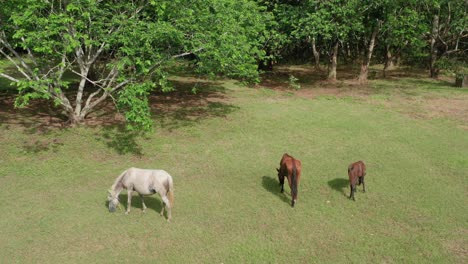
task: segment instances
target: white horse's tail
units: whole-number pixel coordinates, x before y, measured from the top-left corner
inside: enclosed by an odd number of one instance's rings
[[[172,177],[169,177],[168,179],[169,189],[167,193],[170,204],[171,209],[174,205],[174,193],[173,182]]]
[[[111,188],[112,191],[114,191],[117,189],[115,188],[121,187],[122,183],[122,180],[123,178],[126,174],[128,170],[126,170],[117,177],[114,183]]]

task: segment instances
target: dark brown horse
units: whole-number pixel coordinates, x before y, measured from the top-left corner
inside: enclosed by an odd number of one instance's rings
[[[286,153],[282,157],[280,163],[280,167],[281,168],[277,169],[278,173],[278,177],[280,184],[281,188],[281,192],[284,192],[284,178],[287,177],[291,192],[292,199],[291,204],[293,208],[296,202],[297,202],[298,186],[301,174],[301,161],[294,158]]]
[[[366,167],[363,161],[358,161],[354,163],[353,163],[348,166],[348,173],[351,192],[350,193],[349,199],[351,199],[355,200],[354,194],[356,191],[356,184],[361,185],[362,182],[363,188],[363,192],[365,192],[365,187],[364,178],[366,174]]]

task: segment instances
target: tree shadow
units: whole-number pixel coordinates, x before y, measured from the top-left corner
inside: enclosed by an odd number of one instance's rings
[[[171,80],[174,86],[175,90],[171,92],[153,92],[149,97],[150,108],[154,119],[157,125],[164,129],[171,131],[198,123],[205,119],[216,117],[225,118],[231,113],[239,109],[237,106],[226,103],[225,90],[219,83],[211,81],[205,81],[188,77],[184,77],[176,80]],[[98,135],[97,140],[105,143],[109,148],[113,149],[119,154],[133,154],[138,156],[142,156],[142,148],[137,139],[141,137],[141,133],[128,131],[123,123],[118,124],[108,123],[103,125],[102,132]]]
[[[43,99],[37,99],[30,102],[28,106],[20,108],[15,108],[14,104],[16,96],[16,93],[10,91],[6,92],[0,92],[0,124],[6,129],[10,129],[10,126],[15,125],[23,126],[25,133],[30,135],[37,134],[47,134],[58,128],[62,128],[66,119],[64,117],[51,102]]]
[[[127,130],[124,125],[115,125],[113,126],[107,126],[103,127],[102,131],[96,138],[97,141],[101,141],[105,143],[107,147],[115,150],[118,154],[122,155],[127,154],[131,154],[139,156],[142,156],[142,150],[141,145],[138,144],[137,139],[141,134],[137,132],[132,132]]]
[[[52,151],[55,153],[57,153],[60,147],[64,145],[64,143],[60,140],[56,139],[52,139],[52,140],[47,139],[45,140],[36,140],[33,142],[29,143],[25,143],[22,148],[24,152],[29,153],[35,154],[41,152]]]
[[[184,127],[193,125],[198,123],[205,119],[212,118],[227,118],[228,115],[241,108],[227,102],[226,94],[226,90],[220,82],[209,81],[191,78],[180,78],[171,81],[174,86],[175,91],[166,93],[160,92],[154,93],[150,98],[150,102],[152,111],[152,115],[156,117],[156,121],[161,128],[171,131]]]
[[[312,66],[308,65],[301,66],[299,65],[279,65],[274,67],[272,71],[266,71],[261,74],[261,82],[258,84],[262,87],[269,88],[275,90],[291,90],[294,88],[290,87],[290,79],[292,75],[297,78],[299,84],[305,84],[313,86],[314,85],[321,82],[325,79],[326,75]]]
[[[262,179],[262,185],[264,189],[276,196],[285,203],[290,204],[290,199],[287,194],[288,194],[285,189],[284,193],[280,193],[280,187],[279,183],[276,179],[269,176],[263,176]]]
[[[150,210],[155,210],[158,214],[161,212],[162,206],[162,200],[157,198],[154,196],[145,196],[144,199],[145,203],[147,207],[147,211]],[[139,195],[132,194],[131,206],[131,210],[138,209],[142,210],[143,209],[141,199]],[[120,205],[120,210],[124,213],[127,208],[128,195],[126,194],[121,194],[119,197]],[[105,206],[108,210],[109,203],[106,199],[105,204]],[[117,211],[119,210],[117,207]]]
[[[342,193],[345,196],[347,196],[346,191],[346,187],[350,186],[349,185],[349,181],[348,179],[340,178],[335,178],[335,179],[328,181],[328,183],[329,187],[337,191]]]
[[[183,127],[193,125],[209,118],[227,118],[230,113],[237,111],[239,107],[229,103],[226,97],[226,89],[221,82],[206,80],[188,76],[184,76],[171,80],[175,90],[171,92],[154,91],[149,97],[150,108],[157,126],[170,131]],[[32,100],[27,107],[18,109],[13,106],[17,92],[14,88],[0,90],[0,124],[3,129],[10,130],[12,126],[21,126],[28,135],[42,135],[49,134],[67,127],[66,123],[67,117],[61,114],[61,110],[54,106],[51,102],[42,99]],[[137,140],[141,134],[128,132],[125,128],[124,118],[116,112],[115,105],[112,100],[108,99],[91,112],[84,121],[85,126],[101,128],[97,140],[103,142],[110,148],[121,154],[129,154],[142,155],[142,149]],[[62,145],[48,139],[33,139],[23,146],[25,152],[34,153],[51,150],[55,150]]]

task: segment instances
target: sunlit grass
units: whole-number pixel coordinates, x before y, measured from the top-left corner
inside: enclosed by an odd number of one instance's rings
[[[223,96],[200,98],[206,102],[187,107],[175,106],[156,113],[154,134],[139,138],[121,138],[117,130],[100,128],[50,129],[39,131],[5,120],[0,127],[0,184],[4,188],[0,195],[2,214],[0,218],[0,263],[97,263],[106,262],[211,263],[351,263],[422,263],[466,263],[467,233],[468,133],[445,119],[416,119],[370,100],[360,100],[353,97],[320,96],[313,99],[300,96],[291,91],[278,91],[262,88],[244,88],[231,81],[216,84],[216,91]],[[140,199],[134,196],[132,212],[127,217],[121,210],[111,215],[106,208],[106,191],[120,172],[131,166],[146,168],[163,168],[174,177],[176,203],[171,224],[159,215],[160,201],[158,196],[147,198],[148,213],[142,214]],[[288,194],[280,194],[275,169],[284,151],[290,153],[303,162],[303,177],[299,187],[299,198],[296,208],[291,209]],[[367,163],[366,193],[358,191],[355,202],[348,200],[347,164],[360,159]],[[387,81],[375,82],[375,100],[398,99]],[[422,81],[413,93],[402,93],[401,97],[421,96],[421,100],[427,100],[425,92],[432,93],[431,86]],[[464,91],[434,89],[435,94],[440,93],[450,99]]]

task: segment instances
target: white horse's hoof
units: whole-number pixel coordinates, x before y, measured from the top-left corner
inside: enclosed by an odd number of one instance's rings
[[[129,214],[128,210],[126,213],[125,211],[125,215],[128,215]]]

